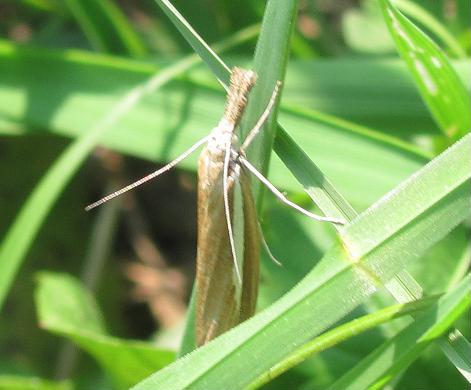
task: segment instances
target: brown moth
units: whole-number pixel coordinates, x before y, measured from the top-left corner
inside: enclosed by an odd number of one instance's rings
[[[275,102],[278,92],[279,83],[277,83],[265,110],[240,147],[235,132],[245,110],[249,93],[256,81],[256,72],[235,67],[232,71],[226,106],[222,119],[209,135],[200,140],[170,163],[158,170],[119,190],[112,193],[86,207],[87,211],[100,205],[152,179],[169,170],[201,146],[206,143],[198,162],[198,208],[197,212],[198,224],[196,287],[197,291],[196,310],[196,342],[198,346],[202,345],[254,315],[258,292],[260,243],[264,244],[267,251],[271,255],[262,235],[251,190],[249,171],[284,203],[315,220],[341,224],[342,220],[316,215],[290,201],[267,180],[245,157],[245,151],[258,133],[270,114]]]
[[[198,206],[197,269],[196,278],[197,294],[196,317],[196,339],[198,346],[203,344],[252,316],[254,312],[258,294],[260,243],[260,234],[255,205],[250,188],[250,177],[237,161],[238,153],[234,150],[237,143],[235,130],[244,112],[248,95],[256,80],[256,76],[253,71],[234,68],[231,75],[231,79],[224,116],[212,132],[200,156],[198,166]],[[242,253],[236,254],[232,223],[234,219],[234,194],[239,188],[242,200],[242,237],[235,237],[243,242]]]

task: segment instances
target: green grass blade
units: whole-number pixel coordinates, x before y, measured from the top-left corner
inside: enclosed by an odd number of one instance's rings
[[[466,53],[457,40],[447,29],[446,27],[429,12],[424,8],[418,4],[409,0],[396,0],[395,4],[405,15],[413,18],[419,22],[425,27],[435,34],[450,50],[458,58],[466,58]]]
[[[298,0],[270,0],[266,5],[261,31],[254,56],[252,66],[259,76],[257,83],[252,92],[241,127],[241,136],[243,140],[265,109],[277,81],[284,82],[287,64],[290,51],[290,40],[297,13]],[[277,130],[275,126],[278,108],[276,104],[273,112],[263,129],[254,141],[247,152],[249,158],[252,164],[262,172],[267,172],[275,135]],[[259,209],[261,205],[260,183],[252,182],[253,190]],[[281,86],[280,95],[283,88]]]
[[[85,132],[118,102],[124,92],[159,70],[152,64],[77,51],[55,51],[26,48],[0,43],[0,81],[5,87],[0,89],[0,114],[37,131],[49,130],[63,136],[74,137]],[[280,121],[294,139],[309,156],[316,156],[316,163],[331,181],[339,187],[343,195],[358,208],[366,207],[428,161],[420,151],[379,133],[325,118],[310,110],[293,109],[291,102],[286,110],[281,106]],[[193,77],[167,85],[165,89],[138,103],[135,109],[126,114],[125,119],[113,126],[114,131],[101,138],[101,144],[114,150],[154,161],[168,161],[208,132],[220,116],[224,102],[223,93],[196,72]],[[347,107],[340,96],[352,94],[359,99],[368,94],[369,88],[376,89],[390,80],[390,72],[394,73],[395,84],[399,84],[398,90],[391,95],[381,94],[386,100],[375,108],[376,99],[369,97],[363,103],[368,105],[372,117],[382,117],[383,105],[389,106],[388,111],[395,110],[398,118],[404,117],[414,123],[423,123],[420,118],[427,115],[424,108],[420,111],[420,99],[410,100],[409,91],[413,93],[413,85],[397,82],[408,75],[404,66],[380,64],[374,61],[359,62],[328,61],[324,63],[291,64],[287,79],[296,81],[301,77],[315,77],[318,89],[306,89],[296,82],[285,86],[284,95],[290,102],[297,99],[298,104],[314,105],[333,110],[334,106],[325,104],[330,101],[339,101],[338,108]],[[269,177],[275,185],[288,190],[300,191],[299,184],[287,174],[283,164],[273,158]],[[371,86],[366,87],[354,83],[360,69],[372,75]],[[397,104],[397,100],[406,101],[405,106],[423,113],[412,117]],[[181,164],[183,168],[195,170],[196,157]],[[340,80],[340,89],[332,72],[339,72],[343,75],[352,75]],[[187,88],[192,89],[193,95],[188,96]]]
[[[259,118],[265,107],[273,91],[276,81],[284,79],[289,49],[289,41],[297,7],[297,0],[272,0],[267,3],[261,30],[253,62],[253,68],[258,74],[257,83],[251,94],[244,118],[241,124],[240,133],[242,140]],[[168,0],[155,0],[195,51],[209,67],[222,84],[227,86],[230,72],[229,68],[199,35]],[[275,113],[254,142],[249,152],[249,157],[254,165],[266,173],[275,131],[271,130],[277,109],[275,106]],[[258,193],[258,184],[254,182],[254,193]],[[265,65],[269,63],[269,68]]]
[[[317,337],[303,346],[287,359],[274,366],[268,371],[261,376],[248,387],[251,389],[256,389],[267,383],[288,370],[312,356],[366,331],[403,316],[417,314],[421,313],[435,303],[439,297],[435,296],[404,304],[399,304],[385,308],[373,313],[355,319],[339,326]]]
[[[55,382],[36,377],[25,376],[7,375],[0,375],[0,389],[3,390],[73,390],[74,388],[72,383],[68,382]]]
[[[455,329],[447,336],[446,340],[440,339],[438,343],[449,359],[455,366],[467,381],[471,384],[471,354],[468,352],[471,351],[471,344],[463,335],[459,330]]]
[[[286,165],[288,169],[292,172],[324,214],[349,221],[353,220],[358,215],[352,207],[334,187],[330,181],[326,178],[322,172],[309,158],[303,151],[289,136],[283,129],[279,128],[275,142],[275,151]]]
[[[147,54],[146,47],[125,16],[117,6],[110,0],[93,1],[85,0],[66,0],[66,4],[82,29],[90,42],[95,49],[101,51],[118,54],[128,54],[135,57],[141,57]]]
[[[172,22],[193,49],[210,68],[216,77],[224,86],[228,85],[230,73],[230,70],[227,66],[211,48],[199,35],[171,3],[169,0],[155,0],[158,5]]]
[[[401,55],[408,66],[420,91],[432,114],[444,133],[453,139],[457,139],[471,129],[471,114],[469,108],[469,97],[463,84],[451,66],[449,61],[440,48],[426,35],[404,16],[387,0],[379,0],[386,23]]]
[[[469,274],[458,287],[445,295],[413,323],[375,350],[330,387],[329,390],[381,389],[397,374],[409,366],[414,360],[418,358],[423,350],[438,338],[442,336],[453,323],[468,310],[471,304],[470,293],[471,287]]]
[[[41,273],[36,291],[36,303],[40,325],[46,330],[69,339],[91,354],[103,367],[120,387],[130,387],[154,371],[165,366],[174,360],[174,353],[169,351],[157,349],[153,344],[136,341],[118,339],[107,334],[100,311],[93,297],[81,284],[78,280],[66,274]]]
[[[471,175],[470,162],[468,157],[471,146],[471,136],[467,136],[447,150],[360,216],[346,228],[343,237],[344,242],[329,250],[317,267],[287,294],[266,310],[205,346],[184,357],[138,384],[135,389],[143,390],[157,388],[192,389],[222,388],[229,383],[235,388],[242,388],[248,385],[264,372],[288,356],[295,350],[336,322],[412,260],[418,257],[467,217],[469,187],[466,182]],[[420,188],[431,183],[425,197]],[[382,227],[376,223],[376,215],[382,215]],[[282,348],[273,340],[283,340]],[[410,245],[414,245],[414,251],[409,251]],[[349,298],[339,301],[338,296]],[[185,371],[184,376],[178,374]]]

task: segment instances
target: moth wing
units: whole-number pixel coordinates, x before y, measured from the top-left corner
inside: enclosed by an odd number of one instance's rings
[[[260,245],[261,240],[255,203],[253,197],[250,182],[250,176],[243,170],[241,170],[240,179],[240,184],[243,201],[244,225],[244,252],[243,275],[243,281],[241,301],[240,317],[239,322],[244,321],[252,316],[255,312],[258,293],[259,279]]]
[[[197,286],[196,333],[197,344],[201,345],[249,318],[254,314],[257,299],[259,278],[260,234],[258,228],[256,210],[250,186],[250,178],[242,169],[240,173],[240,181],[229,180],[228,184],[231,219],[235,237],[237,259],[242,275],[242,286],[237,276],[231,251],[223,201],[222,165],[210,160],[205,149],[200,158],[198,173],[199,177],[198,188]]]
[[[202,345],[229,329],[238,323],[240,309],[239,305],[240,299],[236,295],[236,291],[241,289],[235,285],[233,276],[234,266],[230,248],[228,231],[225,216],[223,199],[222,180],[223,165],[213,161],[204,149],[199,159],[198,176],[198,197],[197,216],[198,220],[197,243],[197,263],[196,280],[197,286],[196,321],[196,339],[198,345]],[[230,208],[232,205],[233,181],[229,181],[229,196]]]

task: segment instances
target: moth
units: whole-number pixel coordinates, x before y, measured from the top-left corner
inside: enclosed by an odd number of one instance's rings
[[[172,168],[198,148],[205,144],[198,161],[197,217],[196,300],[196,342],[198,346],[202,345],[254,315],[258,293],[260,246],[262,242],[268,251],[259,222],[251,188],[251,173],[259,180],[283,202],[315,220],[342,224],[342,220],[316,215],[290,201],[279,191],[246,159],[245,152],[266,121],[271,112],[277,97],[280,83],[276,84],[272,95],[264,111],[240,147],[236,131],[244,112],[250,91],[255,84],[257,77],[254,71],[236,67],[232,69],[224,116],[210,134],[197,142],[177,158],[162,168],[86,207],[88,211],[156,177]]]

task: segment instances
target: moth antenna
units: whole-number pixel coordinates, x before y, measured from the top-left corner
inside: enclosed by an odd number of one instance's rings
[[[169,163],[163,167],[151,173],[121,189],[114,192],[89,205],[85,207],[85,210],[88,211],[105,203],[112,199],[117,197],[131,190],[168,171],[179,163],[187,157],[208,140],[209,136],[208,135],[198,141],[194,144],[188,149]]]
[[[240,149],[244,152],[258,134],[268,118],[273,108],[277,98],[281,84],[281,81],[278,80],[276,83],[270,99],[264,111],[253,128],[250,131],[248,135],[244,141]]]
[[[282,263],[275,257],[271,251],[267,242],[264,235],[262,227],[259,221],[257,219],[257,223],[260,234],[261,240],[265,250],[268,255],[273,262],[277,265],[281,267],[282,265]]]
[[[230,138],[226,144],[226,148],[224,160],[223,173],[223,195],[224,207],[226,222],[228,230],[229,239],[231,251],[232,256],[237,277],[242,286],[242,278],[237,259],[234,239],[231,219],[229,206],[228,191],[228,182],[229,164],[232,146]]]
[[[303,208],[295,203],[291,201],[287,198],[266,178],[247,160],[243,156],[239,156],[239,161],[263,184],[280,200],[287,205],[293,208],[303,214],[315,220],[322,222],[329,222],[335,224],[344,225],[345,221],[337,218],[327,217],[318,215],[311,212]]]

